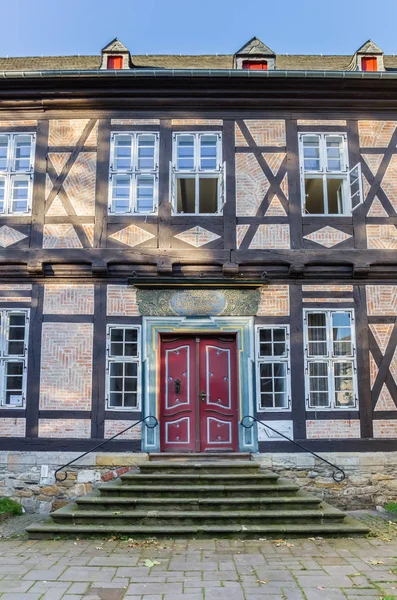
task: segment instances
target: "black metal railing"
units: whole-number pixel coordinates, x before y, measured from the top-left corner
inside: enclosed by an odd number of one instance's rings
[[[131,425],[113,436],[103,441],[99,444],[57,469],[54,474],[55,476],[55,480],[61,482],[65,481],[67,478],[67,473],[66,470],[63,477],[60,476],[60,472],[87,455],[92,452],[103,446],[109,442],[113,440],[127,431],[140,424],[140,423],[144,423],[146,427],[150,429],[154,429],[158,425],[158,421],[156,417],[149,415],[135,422]],[[146,421],[151,420],[152,425]]]
[[[293,440],[284,434],[256,418],[250,415],[246,415],[241,421],[240,423],[243,427],[247,429],[252,428],[255,422],[259,423],[268,429],[290,442],[304,451],[311,454],[315,457],[328,465],[333,469],[332,476],[335,482],[340,483],[346,478],[345,472],[340,468],[322,457],[316,453],[310,450],[299,443]],[[246,420],[250,420],[249,424],[245,423]]]

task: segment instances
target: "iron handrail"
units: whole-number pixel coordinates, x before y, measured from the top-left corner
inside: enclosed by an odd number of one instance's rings
[[[63,478],[59,477],[59,472],[71,465],[90,453],[103,446],[107,443],[113,440],[117,437],[141,423],[144,423],[146,427],[150,429],[154,429],[158,425],[158,421],[156,417],[149,415],[135,422],[131,425],[113,436],[103,441],[99,444],[87,451],[71,461],[57,469],[54,474],[56,481],[62,482],[67,479],[67,473],[66,471]],[[149,425],[146,421],[150,419],[154,420],[154,425]]]
[[[316,453],[308,449],[302,445],[258,419],[250,415],[246,415],[241,421],[240,423],[244,428],[248,429],[253,427],[255,421],[261,424],[272,431],[306,452],[310,453],[310,454],[327,464],[333,469],[332,476],[335,482],[340,483],[347,477],[343,469],[333,464]],[[252,421],[249,425],[244,423],[245,419],[249,419]]]

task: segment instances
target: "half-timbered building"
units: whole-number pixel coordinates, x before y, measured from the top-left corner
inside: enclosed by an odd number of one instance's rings
[[[69,495],[87,492],[91,472],[110,466],[124,468],[150,453],[254,453],[263,464],[301,478],[302,483],[362,502],[380,502],[395,493],[397,429],[397,61],[369,40],[352,56],[278,55],[255,37],[233,55],[199,56],[136,56],[116,39],[95,56],[0,58],[0,453],[7,495],[19,496],[27,508],[45,507],[58,493],[50,483],[55,468],[145,417],[156,416],[160,425],[151,429],[141,423],[107,445],[101,456],[92,454]],[[353,487],[327,483],[321,471],[266,425],[352,471]],[[248,414],[261,421],[248,429],[240,424]]]

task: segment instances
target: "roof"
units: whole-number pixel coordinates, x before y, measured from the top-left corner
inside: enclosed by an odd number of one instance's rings
[[[234,55],[131,55],[132,64],[135,68],[158,69],[209,69],[211,70],[234,69]],[[20,57],[0,58],[0,71],[58,71],[91,70],[99,69],[101,65],[101,55],[95,56],[60,56],[38,57]],[[305,71],[340,71],[351,70],[352,55],[276,55],[276,70]],[[391,55],[384,55],[384,64],[386,71],[397,71],[397,56]]]
[[[257,55],[274,56],[275,54],[273,51],[256,37],[253,37],[252,39],[236,52],[236,55]]]
[[[383,54],[383,52],[373,41],[369,39],[357,50],[357,53],[364,54]]]

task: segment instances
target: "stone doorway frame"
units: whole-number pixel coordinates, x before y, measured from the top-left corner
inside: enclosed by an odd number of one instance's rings
[[[160,337],[162,333],[194,334],[236,333],[239,370],[239,386],[238,395],[239,419],[248,414],[255,414],[255,385],[254,368],[255,364],[254,345],[254,317],[143,317],[142,322],[143,340],[142,363],[142,407],[143,417],[153,414],[159,419],[158,376],[158,364]],[[246,429],[239,425],[239,452],[258,452],[258,443],[256,428]],[[142,439],[142,452],[160,452],[160,428],[151,429],[144,427]]]

